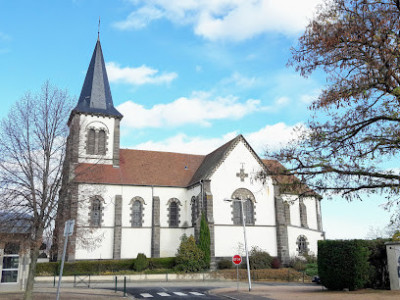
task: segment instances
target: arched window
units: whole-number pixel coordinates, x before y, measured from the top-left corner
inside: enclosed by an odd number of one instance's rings
[[[102,202],[100,198],[98,197],[96,197],[92,199],[92,200],[90,212],[90,225],[93,227],[101,227],[102,219]]]
[[[168,201],[169,219],[169,227],[178,227],[179,225],[180,220],[179,219],[179,212],[180,210],[179,205],[181,205],[179,200],[175,198],[173,198]]]
[[[300,255],[304,255],[308,254],[309,249],[308,248],[308,244],[309,244],[307,239],[306,236],[302,235],[300,235],[297,239],[297,243],[296,241],[297,246],[297,250],[299,254]]]
[[[241,203],[239,201],[235,201],[232,203],[233,209],[233,224],[236,225],[242,225],[242,220]]]
[[[107,135],[108,130],[103,128],[99,129],[91,128],[87,130],[86,153],[92,155],[106,155]]]
[[[142,225],[142,204],[139,200],[135,200],[132,205],[132,222],[131,220],[132,227],[141,227]]]
[[[246,225],[254,225],[254,206],[252,200],[248,199],[247,199],[245,203],[242,204],[244,204],[245,212],[245,221]]]
[[[87,154],[95,154],[95,136],[96,134],[94,129],[89,129],[87,135]]]
[[[247,189],[243,188],[238,188],[240,189],[235,190],[231,197],[232,199],[238,201],[232,201],[232,220],[234,225],[242,225],[242,205],[241,201],[243,201],[243,207],[246,225],[255,225],[255,198],[251,191]]]
[[[169,226],[172,227],[177,227],[178,225],[178,206],[176,202],[172,202],[170,205],[170,222]]]
[[[290,225],[290,204],[287,202],[285,202],[284,205],[284,211],[285,223],[286,225]]]
[[[307,220],[307,211],[306,206],[301,198],[299,201],[299,206],[300,216],[301,226],[304,227],[308,227]]]
[[[105,155],[106,153],[106,134],[104,130],[100,130],[98,134],[98,152],[97,154],[101,155]]]
[[[195,226],[196,221],[198,216],[197,203],[197,202],[195,197],[192,197],[191,202],[191,218],[192,226]]]

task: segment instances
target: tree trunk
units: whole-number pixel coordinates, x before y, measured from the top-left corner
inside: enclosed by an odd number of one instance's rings
[[[39,254],[39,247],[38,243],[34,243],[34,247],[31,247],[30,257],[30,261],[28,274],[27,283],[24,295],[24,300],[29,300],[33,299],[34,278],[36,270],[37,261]]]

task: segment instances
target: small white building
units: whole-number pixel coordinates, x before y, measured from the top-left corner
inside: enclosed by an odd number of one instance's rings
[[[28,216],[19,214],[0,212],[0,291],[15,291],[24,290],[27,280],[30,260],[29,257],[30,252],[26,242],[29,238],[31,224]]]
[[[114,107],[99,39],[96,44],[77,105],[71,113],[69,123],[70,133],[65,173],[72,184],[65,183],[63,189],[65,201],[60,204],[58,217],[59,249],[62,249],[62,232],[65,219],[76,219],[77,228],[69,246],[68,260],[99,259],[116,259],[135,258],[139,252],[149,257],[166,257],[175,256],[182,234],[198,236],[201,213],[206,215],[211,235],[211,254],[213,258],[231,257],[243,243],[243,231],[240,201],[226,203],[225,199],[240,199],[244,201],[244,211],[249,248],[257,246],[280,258],[283,263],[287,263],[290,257],[310,253],[317,254],[317,241],[324,238],[321,215],[320,196],[312,192],[303,193],[305,189],[282,189],[282,184],[298,182],[294,177],[285,178],[267,175],[277,168],[283,168],[277,161],[261,160],[241,134],[207,155],[196,155],[166,152],[120,149],[120,122],[123,116]],[[267,174],[265,180],[257,179],[260,172]]]

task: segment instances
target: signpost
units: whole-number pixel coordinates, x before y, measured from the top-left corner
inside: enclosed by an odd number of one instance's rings
[[[241,256],[239,255],[234,255],[232,258],[232,262],[236,265],[237,271],[237,291],[239,291],[239,279],[238,266],[241,264],[242,260]]]
[[[57,291],[56,299],[59,300],[60,290],[61,281],[62,277],[65,259],[66,252],[68,240],[68,237],[72,235],[75,223],[75,221],[74,219],[70,219],[65,222],[64,233],[65,240],[64,241],[64,245],[62,259],[60,271],[58,284]]]

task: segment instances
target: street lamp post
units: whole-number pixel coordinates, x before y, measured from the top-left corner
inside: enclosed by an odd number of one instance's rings
[[[248,281],[249,287],[249,291],[251,291],[251,283],[250,270],[249,259],[247,243],[246,230],[244,214],[243,203],[243,202],[247,200],[239,199],[224,199],[224,201],[229,202],[240,202],[241,204],[242,221],[243,227],[244,239],[245,247],[246,261],[247,265]]]

